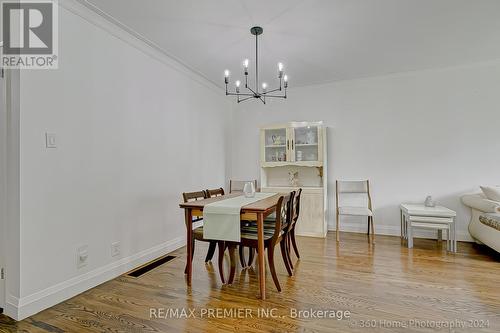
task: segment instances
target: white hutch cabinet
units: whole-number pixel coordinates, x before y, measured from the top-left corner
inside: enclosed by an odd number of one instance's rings
[[[326,218],[327,204],[327,180],[326,129],[321,122],[292,122],[285,124],[263,127],[260,131],[261,161],[261,192],[288,192],[302,187],[300,214],[296,229],[296,235],[319,237],[325,237],[327,232],[327,222]]]

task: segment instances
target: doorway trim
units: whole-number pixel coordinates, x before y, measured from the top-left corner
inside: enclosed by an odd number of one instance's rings
[[[0,66],[0,307],[2,311],[5,309],[6,301],[6,276],[5,272],[6,260],[6,246],[5,244],[6,238],[5,234],[7,229],[7,165],[7,114],[6,76],[3,68]],[[2,54],[3,48],[3,42],[0,40],[0,55]]]

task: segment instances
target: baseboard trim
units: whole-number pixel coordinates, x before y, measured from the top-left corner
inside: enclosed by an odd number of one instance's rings
[[[375,234],[378,235],[401,236],[401,231],[400,226],[386,225],[375,225]],[[343,223],[339,226],[341,231],[358,233],[367,233],[367,227],[365,224],[351,223]],[[415,231],[415,238],[437,239],[436,232],[429,230],[424,230],[420,229]],[[468,232],[457,231],[457,241],[473,242],[474,241]],[[335,227],[330,225],[328,228],[329,231],[336,231]]]
[[[16,320],[21,320],[97,286],[121,275],[160,256],[167,254],[180,248],[185,246],[185,237],[179,237],[135,254],[91,271],[19,299],[10,295],[7,298],[5,310],[5,314]]]

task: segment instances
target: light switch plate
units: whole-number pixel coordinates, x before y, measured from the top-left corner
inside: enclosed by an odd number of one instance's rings
[[[78,248],[77,247],[76,256],[76,260],[77,268],[81,268],[87,265],[88,261],[88,245],[84,245]]]
[[[47,131],[46,136],[46,148],[57,148],[56,139],[56,134],[54,133],[48,133]]]
[[[114,257],[120,255],[120,242],[113,242],[111,245],[111,256]]]

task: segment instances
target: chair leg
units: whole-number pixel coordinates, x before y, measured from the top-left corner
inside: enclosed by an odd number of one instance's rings
[[[225,281],[223,269],[223,264],[224,254],[226,246],[225,247],[225,242],[221,241],[219,241],[217,242],[218,248],[218,268],[220,277],[223,284],[225,283]]]
[[[210,241],[209,244],[209,248],[207,252],[207,254],[205,258],[205,263],[211,261],[214,255],[217,244],[217,242],[215,241]]]
[[[246,267],[245,261],[245,257],[244,248],[242,245],[239,245],[239,259],[241,267],[244,268]]]
[[[250,267],[253,263],[255,253],[255,249],[253,248],[249,248],[249,252],[248,267]]]
[[[374,244],[375,238],[374,228],[373,221],[373,216],[371,216],[370,219],[371,228],[372,236],[372,241]]]
[[[236,269],[236,254],[235,256],[236,250],[236,244],[232,243],[231,242],[228,246],[230,259],[230,273],[228,281],[228,284],[232,284],[233,283]]]
[[[286,244],[286,238],[280,242],[280,246],[283,260],[289,276],[291,276],[293,275],[292,270],[290,267],[289,259],[287,251],[288,251]]]
[[[340,241],[339,228],[339,215],[337,211],[336,218],[336,241],[338,242]]]
[[[291,230],[290,235],[290,237],[293,248],[295,253],[298,259],[300,256],[296,242],[295,235],[295,227]]]
[[[286,237],[285,245],[287,257],[290,267],[293,272],[294,268],[291,258],[291,247],[292,247],[291,243],[291,239],[290,234],[287,234]]]
[[[268,261],[270,268],[270,270],[273,280],[278,291],[281,292],[281,288],[279,282],[276,272],[274,264],[274,246],[270,246],[268,249]]]
[[[369,237],[370,233],[370,216],[368,216],[367,219],[368,229],[367,234]]]
[[[192,242],[192,249],[191,262],[193,261],[195,248],[195,240],[193,237]],[[187,274],[188,264],[186,263],[185,269],[184,273]]]

